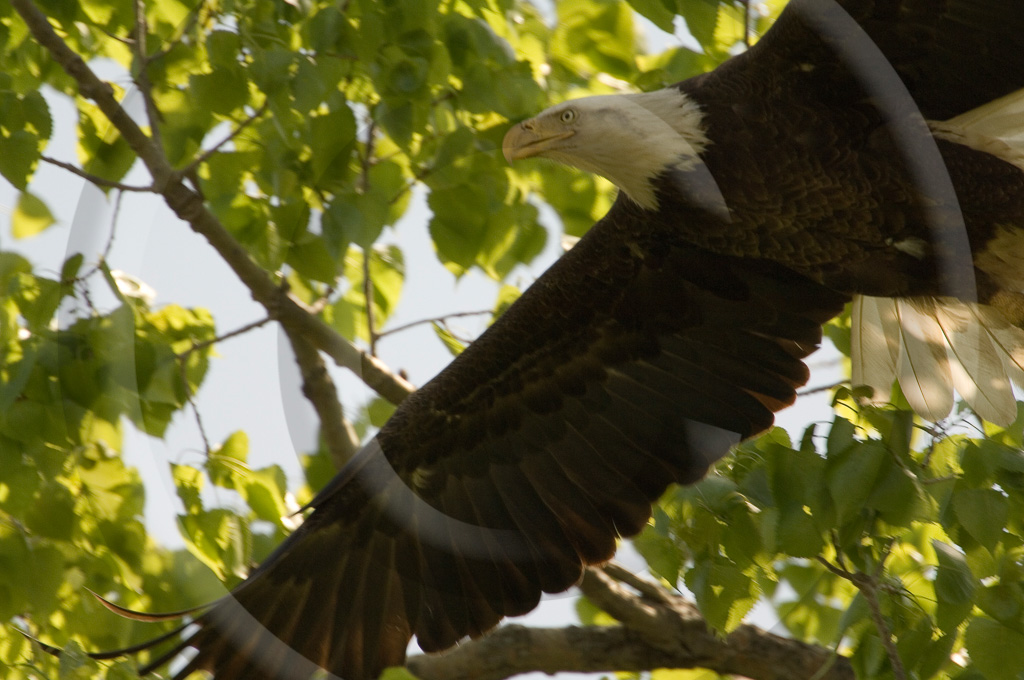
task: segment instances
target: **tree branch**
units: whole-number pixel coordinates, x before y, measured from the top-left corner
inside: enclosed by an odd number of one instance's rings
[[[644,671],[660,668],[708,668],[724,674],[735,673],[756,679],[787,680],[812,677],[821,667],[826,669],[816,680],[853,680],[854,674],[847,661],[825,650],[782,638],[748,627],[737,630],[724,641],[705,631],[695,653],[681,644],[674,651],[653,648],[643,634],[624,626],[538,628],[509,624],[488,635],[437,656],[417,655],[408,660],[406,668],[422,680],[502,680],[517,674],[536,671],[552,674],[560,672]],[[706,656],[703,641],[710,641],[725,651],[734,646],[733,657],[745,657],[749,664],[730,663],[725,652],[719,657]],[[771,664],[780,662],[782,667],[773,670]],[[754,665],[756,670],[742,670]],[[766,653],[772,656],[757,658]]]
[[[819,680],[853,680],[854,675],[848,660],[829,649],[778,636],[749,625],[741,626],[725,637],[709,629],[694,604],[654,582],[647,581],[614,564],[588,569],[579,588],[596,604],[622,622],[622,626],[571,627],[552,629],[505,625],[490,634],[439,655],[410,657],[406,667],[421,680],[500,680],[522,673],[536,671],[552,674],[557,672],[644,671],[660,668],[706,668],[723,675],[737,675],[757,680],[791,680],[798,677]]]
[[[183,184],[183,174],[172,168],[160,148],[135,122],[116,100],[111,86],[98,78],[85,63],[57,34],[46,16],[29,0],[12,0],[12,5],[26,23],[33,36],[78,84],[80,94],[94,102],[117,129],[146,166],[154,180],[154,189],[162,195],[170,208],[213,246],[259,303],[286,327],[301,334],[316,347],[331,356],[337,364],[353,371],[372,389],[395,405],[399,403],[414,390],[411,384],[388,370],[383,363],[368,355],[343,338],[319,318],[310,314],[251,259],[245,250],[206,207],[200,195]]]
[[[580,585],[581,591],[593,602],[622,623],[624,627],[637,633],[651,651],[664,655],[672,661],[663,665],[646,667],[706,668],[723,675],[737,675],[758,680],[783,680],[814,677],[824,680],[853,680],[853,672],[847,660],[829,649],[778,636],[751,625],[742,625],[724,637],[709,628],[693,603],[653,582],[644,580],[614,564],[603,569],[589,568]],[[624,581],[640,593],[633,593],[619,581]],[[640,670],[607,666],[623,670]]]
[[[336,469],[340,470],[355,453],[359,445],[359,439],[351,425],[344,417],[342,406],[338,398],[336,388],[319,353],[305,337],[286,327],[285,331],[289,339],[302,375],[302,390],[317,412],[321,426],[321,431]]]

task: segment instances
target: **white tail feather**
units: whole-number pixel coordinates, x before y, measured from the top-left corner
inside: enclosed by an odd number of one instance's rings
[[[872,402],[887,400],[893,381],[898,378],[906,398],[918,414],[933,421],[946,416],[952,407],[954,387],[980,417],[997,424],[1010,424],[1018,414],[1012,384],[1024,387],[1024,330],[1013,326],[995,309],[985,305],[965,303],[950,298],[915,300],[856,296],[853,300],[851,350],[853,383],[873,387]],[[930,123],[935,136],[954,141],[991,154],[1024,169],[1024,88],[947,121]],[[1021,280],[1015,258],[1011,258],[1005,267],[1015,275],[1003,277],[1002,284],[1016,287]],[[1013,252],[1014,237],[1004,249]]]
[[[1024,331],[1010,325],[993,307],[961,302],[952,298],[917,300],[857,297],[853,306],[853,383],[874,387],[873,402],[884,401],[888,396],[893,380],[898,378],[907,400],[918,414],[929,420],[938,420],[948,415],[952,406],[954,388],[980,417],[1004,426],[1015,420],[1017,409],[1011,383],[1024,386]]]
[[[997,322],[995,311],[976,305],[965,304],[957,301],[936,305],[937,318],[943,327],[948,347],[955,388],[982,418],[998,424],[1009,424],[1015,419],[1017,411],[1016,402],[1010,380],[989,326],[1000,322],[1005,326],[1006,322],[1001,319]]]
[[[898,335],[887,334],[885,328],[894,324],[896,317],[896,299],[861,296],[855,296],[852,303],[851,352],[851,378],[854,385],[865,385],[874,389],[870,402],[881,403],[888,399],[895,376],[900,347]]]
[[[942,329],[935,315],[924,305],[917,305],[913,300],[897,299],[896,306],[900,332],[900,354],[897,366],[898,377],[905,396],[914,410],[927,420],[937,420],[947,416],[953,406],[952,378]]]

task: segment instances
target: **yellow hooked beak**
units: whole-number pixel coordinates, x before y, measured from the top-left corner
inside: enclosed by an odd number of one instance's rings
[[[546,132],[536,119],[531,119],[522,122],[510,129],[504,137],[502,145],[503,155],[509,163],[521,159],[541,155],[546,151],[556,147],[558,143],[573,136],[576,132],[572,131]]]

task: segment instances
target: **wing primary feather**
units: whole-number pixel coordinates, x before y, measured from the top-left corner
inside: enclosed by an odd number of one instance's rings
[[[518,466],[512,465],[495,466],[492,472],[491,477],[509,512],[529,542],[536,546],[539,587],[545,592],[560,592],[574,583],[582,574],[582,566],[562,528],[538,496],[537,492]]]
[[[539,496],[561,526],[580,559],[585,563],[592,564],[610,559],[615,550],[615,529],[596,509],[588,494],[567,477],[561,467],[554,460],[554,455],[547,451],[538,451],[524,459],[523,472],[534,484]]]

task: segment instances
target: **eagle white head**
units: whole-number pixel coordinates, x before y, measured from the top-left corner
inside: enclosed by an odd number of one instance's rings
[[[670,167],[689,169],[699,163],[699,155],[709,143],[703,127],[703,115],[696,103],[678,89],[668,88],[649,93],[592,96],[569,101],[552,107],[512,128],[503,139],[503,154],[508,161],[537,156],[543,157],[603,176],[612,182],[637,204],[648,209],[657,209],[653,179]]]

